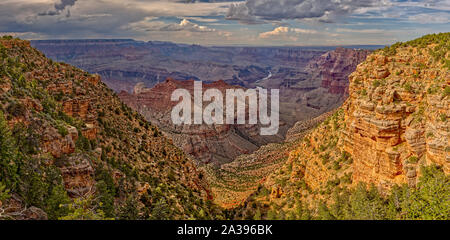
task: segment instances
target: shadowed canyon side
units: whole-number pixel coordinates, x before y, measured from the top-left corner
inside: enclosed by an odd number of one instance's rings
[[[296,149],[290,152],[289,157],[285,164],[262,182],[244,204],[230,212],[235,218],[254,219],[417,219],[446,219],[450,216],[449,201],[450,133],[449,116],[450,96],[449,33],[429,35],[406,43],[398,43],[369,55],[350,77],[349,98],[337,112],[304,137]],[[373,184],[368,191],[363,183]]]
[[[223,93],[228,88],[241,89],[258,87],[279,88],[282,95],[280,117],[283,123],[281,133],[267,138],[259,135],[260,125],[172,125],[171,110],[178,103],[170,101],[172,91],[182,88],[192,93],[195,76],[186,73],[186,79],[167,79],[150,86],[136,78],[118,79],[116,83],[125,82],[119,95],[105,85],[99,75],[93,75],[64,63],[54,62],[30,46],[30,42],[8,37],[0,37],[0,219],[295,219],[321,219],[326,220],[359,219],[450,219],[450,121],[450,32],[430,35],[373,52],[342,48],[306,56],[309,60],[294,66],[299,57],[285,57],[288,52],[266,48],[228,48],[224,53],[221,48],[157,43],[161,48],[194,63],[187,52],[200,58],[195,48],[202,49],[210,59],[231,52],[231,59],[245,66],[245,73],[232,81],[204,81],[203,89],[217,88]],[[130,52],[136,43],[130,40],[111,40],[111,46],[121,53],[124,44]],[[258,64],[284,61],[287,70],[276,64],[266,68],[245,65],[253,57]],[[98,50],[98,43],[106,40],[75,40],[94,45],[92,53]],[[123,56],[112,50],[111,55],[123,62]],[[265,54],[276,60],[258,58]],[[146,48],[149,42],[139,47]]]
[[[29,42],[8,37],[0,38],[0,219],[101,219],[105,218],[128,219],[204,219],[221,216],[208,202],[210,197],[208,185],[202,178],[203,173],[197,170],[193,162],[169,140],[164,137],[156,127],[150,124],[140,115],[122,103],[113,91],[107,88],[98,75],[92,75],[66,64],[54,62],[30,46]]]
[[[134,88],[137,84],[141,84],[145,87],[150,88],[170,78],[177,80],[200,80],[204,82],[214,82],[221,79],[231,85],[237,85],[247,88],[264,87],[270,89],[280,89],[281,115],[289,126],[300,120],[307,120],[338,107],[344,101],[346,96],[342,97],[347,86],[347,76],[355,69],[357,64],[364,60],[369,51],[343,48],[317,47],[209,47],[196,45],[178,44],[167,42],[145,42],[126,39],[100,39],[96,40],[52,40],[32,41],[32,45],[43,52],[52,60],[67,62],[89,72],[99,74],[107,85],[118,93],[122,91],[133,93]]]
[[[237,207],[244,202],[257,189],[260,184],[264,182],[269,175],[284,165],[289,156],[289,153],[295,149],[299,142],[306,134],[332,114],[332,112],[329,112],[307,121],[298,121],[295,126],[289,129],[284,142],[268,144],[261,147],[253,153],[239,156],[231,163],[224,164],[218,168],[211,166],[202,166],[206,173],[207,180],[210,184],[211,189],[215,203],[224,208],[229,209]]]
[[[283,136],[287,129],[281,118],[279,134],[267,136],[260,136],[260,130],[262,125],[242,124],[215,124],[211,125],[205,124],[181,125],[177,126],[172,123],[171,114],[172,109],[178,102],[170,101],[172,92],[178,89],[186,89],[191,92],[191,96],[194,97],[194,81],[180,81],[169,79],[166,82],[158,84],[154,87],[150,89],[145,88],[142,84],[136,84],[133,95],[123,91],[118,95],[126,104],[141,113],[149,121],[159,126],[163,132],[175,142],[173,143],[202,163],[212,163],[218,165],[230,162],[239,155],[251,153],[256,150],[261,146],[271,142],[278,142],[283,140]],[[220,90],[224,97],[226,89],[243,89],[242,87],[232,86],[222,81],[218,81],[210,84],[203,84],[203,91],[213,88]],[[206,107],[209,103],[205,102],[202,107]],[[248,113],[248,102],[245,105]]]
[[[177,103],[169,101],[171,93],[178,88],[186,88],[192,91],[193,81],[179,81],[171,79],[157,85],[150,89],[145,87],[145,83],[135,84],[132,95],[124,90],[118,95],[123,101],[146,117],[150,121],[158,126],[173,139],[175,144],[183,149],[187,153],[204,163],[212,162],[218,165],[232,161],[239,155],[251,153],[263,145],[269,143],[282,142],[289,127],[293,126],[298,121],[307,121],[337,107],[345,100],[348,83],[346,79],[351,72],[355,69],[357,64],[363,62],[369,51],[338,48],[314,59],[308,64],[307,71],[299,74],[293,74],[292,70],[280,69],[257,83],[249,85],[280,89],[280,110],[281,126],[278,136],[259,136],[260,126],[244,125],[219,125],[209,126],[205,124],[188,126],[174,126],[171,121],[171,109]],[[243,88],[230,85],[223,80],[209,84],[204,84],[205,88],[217,88],[224,93],[226,88]]]
[[[259,86],[270,88],[280,88],[280,115],[284,116],[289,125],[292,126],[298,121],[309,120],[339,107],[345,100],[348,96],[348,76],[355,70],[357,65],[365,60],[370,51],[344,48],[338,48],[335,50],[326,52],[326,53],[311,60],[305,69],[300,75],[296,75],[291,72],[286,73],[282,71],[273,73],[271,78],[265,80],[258,83]]]

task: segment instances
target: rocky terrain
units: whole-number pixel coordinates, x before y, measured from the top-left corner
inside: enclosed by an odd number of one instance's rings
[[[279,69],[268,77],[247,85],[254,87],[258,86],[270,89],[273,88],[280,89],[280,112],[281,124],[279,134],[275,136],[259,136],[260,126],[242,125],[231,125],[209,126],[205,124],[201,125],[183,126],[177,127],[172,124],[170,116],[171,110],[176,103],[170,101],[170,95],[175,89],[180,88],[192,89],[193,81],[168,80],[158,84],[152,88],[146,88],[144,82],[136,84],[132,93],[123,91],[118,95],[125,103],[142,114],[150,121],[161,127],[162,131],[166,133],[173,139],[175,144],[180,147],[187,153],[204,163],[214,163],[219,165],[230,162],[240,155],[251,153],[267,143],[279,143],[283,141],[287,130],[298,121],[307,121],[339,106],[347,97],[345,90],[349,86],[344,79],[355,69],[357,64],[363,61],[369,52],[368,50],[357,50],[338,48],[314,59],[309,62],[306,72],[294,71],[285,67]],[[224,92],[226,88],[236,88],[235,84],[230,86],[226,81],[217,81],[210,84],[205,84],[205,88],[217,88]],[[248,75],[254,77],[254,73]]]
[[[347,150],[355,159],[354,166],[353,180],[379,184],[382,188],[389,188],[395,183],[407,183],[413,187],[416,183],[420,164],[428,165],[432,163],[442,166],[445,173],[450,173],[449,135],[450,125],[448,119],[450,112],[450,100],[448,96],[450,88],[450,73],[447,65],[442,64],[439,57],[435,58],[433,54],[443,54],[443,59],[448,59],[448,43],[432,42],[426,42],[424,46],[418,45],[395,45],[389,50],[379,52],[373,55],[350,76],[350,104],[345,110],[345,120],[347,124],[343,134],[343,149]]]
[[[207,71],[201,71],[203,64],[195,65],[207,80],[203,87],[219,89],[262,86],[268,88],[280,88],[284,95],[282,117],[291,129],[285,128],[286,140],[268,144],[256,135],[258,126],[174,126],[169,123],[170,109],[177,102],[170,102],[170,92],[179,87],[192,90],[192,79],[201,79],[182,69],[182,79],[156,80],[150,86],[131,73],[129,79],[117,78],[117,82],[126,82],[114,90],[125,90],[118,95],[106,87],[100,78],[66,64],[53,62],[31,47],[29,42],[5,37],[0,40],[0,57],[2,64],[0,77],[0,219],[291,219],[450,219],[449,131],[450,99],[450,33],[430,35],[373,52],[340,49],[306,56],[308,64],[290,65],[289,59],[300,60],[289,48],[281,50],[266,48],[228,48],[229,60],[243,65],[252,60],[259,64],[249,67],[237,78],[212,81]],[[78,45],[67,58],[73,61],[92,47],[92,53],[97,52],[99,43],[109,45],[101,51],[121,61],[127,56],[131,62],[142,52],[140,61],[148,56],[140,50],[170,52],[193,64],[199,49],[203,50],[201,58],[216,58],[225,54],[220,47],[209,48],[156,42],[136,43],[130,40],[85,40],[70,42],[34,42],[42,47],[60,44],[61,55],[67,55],[67,43]],[[260,67],[273,61],[259,58],[264,53],[287,66]],[[194,164],[191,157],[206,163],[217,162],[222,164]],[[300,111],[308,117],[288,119]],[[234,50],[248,55],[233,54]],[[217,209],[215,203],[224,208]]]
[[[166,134],[173,140],[174,144],[180,147],[186,152],[202,163],[212,163],[218,165],[230,162],[240,155],[250,153],[262,146],[269,143],[282,141],[287,130],[287,126],[281,121],[278,135],[268,136],[260,136],[261,125],[242,124],[244,125],[233,124],[207,125],[208,124],[175,125],[172,123],[171,114],[172,108],[179,102],[173,102],[170,100],[172,92],[179,88],[189,90],[193,99],[194,93],[193,94],[194,81],[180,81],[169,79],[166,82],[158,84],[154,87],[150,89],[146,88],[141,85],[135,86],[133,95],[123,91],[118,95],[127,105],[141,113],[149,121],[156,124]],[[242,89],[242,87],[234,86],[228,84],[223,81],[219,81],[209,84],[203,84],[203,91],[213,88],[222,92],[224,97],[226,89]],[[204,102],[203,109],[210,103]],[[226,109],[226,105],[224,108],[224,116]],[[248,102],[246,106],[248,113]]]
[[[0,41],[0,219],[102,219],[106,218],[125,219],[193,219],[220,218],[220,214],[209,202],[211,194],[202,172],[197,169],[192,161],[153,125],[146,121],[143,117],[121,102],[117,95],[103,83],[98,75],[93,75],[64,63],[58,63],[44,57],[42,53],[32,48],[29,42],[3,36]]]
[[[205,170],[207,179],[210,184],[211,189],[215,203],[224,208],[229,209],[237,207],[244,202],[251,194],[255,192],[260,184],[265,182],[266,178],[272,173],[284,165],[288,158],[290,152],[296,148],[303,137],[332,114],[332,112],[329,112],[307,121],[299,121],[294,126],[288,130],[285,141],[281,142],[264,145],[254,152],[250,154],[245,154],[238,157],[232,162],[223,165],[219,167],[209,166],[201,166]]]
[[[282,68],[277,72],[273,72],[272,77],[259,82],[258,85],[267,88],[275,88],[280,89],[280,113],[287,121],[290,127],[298,121],[306,121],[337,108],[343,103],[348,96],[348,76],[355,70],[357,65],[365,60],[370,51],[368,50],[359,50],[343,48],[337,48],[313,59],[310,61],[304,71],[293,74],[292,71],[284,72]]]
[[[229,212],[234,218],[268,219],[446,219],[450,217],[449,199],[450,127],[448,119],[450,114],[450,98],[449,33],[426,36],[406,43],[399,43],[369,55],[366,61],[357,66],[356,71],[350,75],[349,98],[338,111],[303,138],[294,150],[290,152],[287,161],[258,185],[255,190],[240,207]],[[240,198],[240,193],[235,193],[236,198]]]
[[[355,50],[359,47],[338,48],[328,47],[211,47],[194,45],[178,44],[167,42],[145,42],[126,39],[101,39],[97,40],[52,40],[32,41],[32,45],[43,52],[52,60],[67,62],[91,73],[97,73],[107,85],[118,93],[122,91],[132,93],[136,84],[141,84],[148,89],[159,83],[163,83],[168,77],[177,80],[200,80],[204,82],[213,82],[222,80],[231,85],[236,85],[248,88],[259,86],[270,89],[276,88],[281,90],[281,112],[290,127],[300,120],[307,120],[340,106],[345,98],[343,92],[347,87],[347,77],[368,54],[367,50]],[[367,49],[372,49],[378,46],[361,46]]]
[[[178,44],[167,42],[158,42],[154,41],[146,42],[124,39],[110,40],[52,40],[32,41],[32,45],[43,52],[50,58],[56,61],[62,61],[72,64],[89,72],[101,75],[104,82],[111,88],[117,92],[124,90],[131,93],[136,84],[142,82],[147,87],[152,87],[158,83],[163,82],[169,77],[178,80],[193,80],[212,81],[223,80],[234,85],[239,85],[247,87],[257,81],[267,76],[271,68],[283,66],[288,71],[302,69],[306,67],[310,60],[326,52],[328,48],[276,47],[211,47],[195,45]]]

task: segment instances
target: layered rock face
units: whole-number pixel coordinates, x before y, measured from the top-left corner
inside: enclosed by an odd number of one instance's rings
[[[370,52],[369,50],[361,50],[341,48],[334,49],[312,59],[305,68],[298,68],[297,71],[287,68],[272,69],[271,76],[257,82],[257,85],[267,88],[280,88],[280,100],[281,104],[280,109],[282,115],[287,119],[290,126],[292,126],[298,121],[307,121],[322,114],[333,110],[340,106],[348,96],[348,75],[354,71],[357,65],[363,61]]]
[[[450,112],[450,100],[447,93],[450,81],[450,73],[439,61],[435,61],[432,55],[437,44],[432,44],[422,48],[409,46],[405,47],[396,47],[396,54],[388,54],[384,52],[378,52],[370,56],[350,77],[350,103],[346,111],[346,124],[344,149],[351,153],[355,160],[353,178],[355,182],[364,181],[389,186],[394,183],[402,183],[407,182],[414,187],[416,181],[420,164],[428,164],[433,163],[443,166],[445,172],[450,173],[449,136],[450,123],[448,119]],[[448,57],[449,52],[444,52],[444,56]]]
[[[327,214],[330,218],[342,216],[342,206],[361,204],[354,195],[347,198],[350,194],[359,194],[368,200],[362,211],[372,208],[372,204],[377,200],[361,191],[377,192],[384,203],[376,207],[387,208],[378,216],[370,216],[375,209],[370,210],[369,215],[356,217],[353,213],[345,217],[350,219],[359,218],[365,219],[390,218],[404,219],[406,214],[411,214],[410,218],[422,218],[423,208],[408,209],[398,205],[398,190],[409,191],[406,198],[420,191],[433,192],[424,199],[417,200],[424,206],[435,204],[441,208],[434,218],[448,218],[448,178],[450,163],[450,127],[449,123],[450,109],[449,33],[429,35],[406,43],[399,43],[369,55],[350,76],[349,97],[340,108],[313,130],[302,137],[301,141],[294,142],[294,149],[290,151],[284,164],[280,164],[277,169],[259,182],[245,202],[235,209],[235,217],[243,219],[252,218],[256,215],[265,219],[310,219],[315,216],[322,217]],[[431,184],[426,182],[430,174],[430,169],[434,169],[435,174],[442,174],[440,180]],[[242,199],[242,189],[237,189],[234,194],[227,191],[229,199]],[[386,213],[395,205],[398,212],[391,216]],[[233,180],[243,185],[244,180],[227,177],[225,182]],[[399,187],[406,183],[409,187]],[[248,161],[256,161],[257,157]]]
[[[432,35],[408,43],[398,44],[384,50],[380,50],[368,56],[350,76],[349,98],[335,114],[307,136],[297,149],[292,151],[286,166],[291,165],[290,180],[303,181],[312,189],[323,189],[330,182],[339,182],[344,187],[343,181],[355,185],[360,182],[373,184],[383,190],[390,189],[393,185],[406,183],[414,187],[420,175],[420,166],[435,164],[443,168],[445,173],[449,174],[450,160],[449,154],[450,146],[450,127],[448,119],[450,114],[450,74],[447,63],[443,60],[449,58],[448,42],[435,41]],[[277,172],[270,177],[272,183],[284,176]],[[449,35],[436,35],[447,40]]]
[[[445,173],[449,173],[449,137],[450,127],[448,119],[450,113],[449,84],[450,78],[448,67],[442,59],[448,58],[448,50],[437,43],[431,41],[418,46],[414,42],[401,45],[396,45],[389,50],[381,50],[368,56],[350,76],[349,97],[340,109],[338,115],[332,118],[309,135],[297,150],[293,151],[289,161],[295,162],[300,161],[303,178],[312,189],[319,189],[325,182],[344,177],[344,174],[350,173],[354,184],[361,182],[372,183],[384,190],[389,189],[396,184],[407,183],[411,186],[415,186],[420,174],[420,166],[434,164],[442,167]],[[342,169],[343,166],[351,167],[346,171],[337,172],[332,168]],[[351,159],[351,165],[339,163]],[[335,159],[335,165],[329,165]]]
[[[183,149],[184,151],[203,163],[213,163],[218,165],[230,162],[239,155],[251,153],[263,145],[268,143],[281,141],[286,130],[285,124],[281,121],[280,126],[279,134],[271,136],[260,136],[261,125],[243,124],[244,125],[232,124],[208,125],[206,124],[174,125],[171,118],[171,113],[172,109],[178,102],[170,100],[173,91],[180,88],[188,90],[191,94],[192,100],[194,96],[194,81],[180,81],[169,79],[166,82],[158,84],[154,87],[150,89],[143,87],[143,84],[138,84],[134,90],[134,94],[130,94],[124,91],[118,95],[126,104],[135,109],[145,116],[147,120],[158,125],[174,142],[174,144]],[[209,89],[217,89],[222,92],[224,99],[224,115],[226,111],[225,98],[227,89],[241,89],[246,90],[241,87],[229,85],[223,81],[219,81],[209,84],[203,84],[203,92]],[[210,103],[204,102],[203,109]],[[248,112],[248,102],[246,104],[246,112]]]
[[[289,126],[293,126],[297,121],[308,120],[338,107],[346,98],[345,90],[348,85],[347,77],[365,57],[369,51],[352,49],[319,47],[312,48],[300,47],[209,47],[194,45],[177,44],[166,42],[143,42],[123,39],[121,40],[59,40],[33,41],[32,44],[53,59],[69,63],[93,73],[98,73],[106,84],[117,92],[124,91],[132,93],[135,85],[142,83],[145,87],[150,88],[170,78],[177,80],[200,80],[204,82],[213,82],[221,79],[231,85],[237,85],[247,88],[263,87],[269,89],[280,89],[281,115]]]
[[[231,163],[224,164],[217,169],[209,166],[205,167],[207,179],[211,183],[211,189],[216,203],[224,208],[229,209],[237,207],[243,203],[253,193],[257,190],[259,185],[268,183],[266,181],[269,177],[269,182],[271,182],[269,176],[284,166],[290,155],[298,146],[300,141],[313,129],[330,116],[334,112],[329,112],[307,121],[299,121],[293,127],[288,130],[285,141],[280,143],[274,143],[262,146],[253,153],[239,156]],[[283,191],[278,187],[274,187],[272,190],[274,196],[279,196]]]
[[[298,121],[307,121],[339,106],[346,99],[345,90],[348,85],[346,78],[355,68],[357,64],[364,60],[369,51],[339,48],[320,56],[316,56],[310,52],[300,59],[294,51],[287,54],[271,49],[246,49],[241,57],[252,55],[257,63],[261,61],[258,56],[263,53],[273,57],[277,61],[285,62],[285,66],[272,69],[267,76],[259,74],[263,69],[252,65],[245,74],[240,74],[238,80],[219,81],[223,86],[217,86],[223,90],[228,86],[224,82],[253,87],[259,86],[269,89],[280,89],[280,115],[286,126],[282,126],[279,136],[284,136],[286,130]],[[172,81],[158,84],[151,90],[147,89],[144,82],[135,85],[133,90],[134,94],[120,93],[120,97],[128,104],[142,113],[151,121],[160,126],[174,138],[176,144],[193,156],[203,162],[227,163],[241,154],[251,153],[263,144],[273,142],[280,142],[284,137],[262,137],[257,135],[258,127],[225,125],[221,126],[185,126],[181,130],[171,125],[170,110],[176,104],[170,101],[170,94],[178,87],[192,88],[192,81],[185,85],[178,81]],[[260,78],[256,81],[250,79]],[[209,88],[208,83],[204,87]],[[235,139],[231,142],[227,142],[231,139]],[[308,64],[303,62],[309,60]]]
[[[348,76],[356,69],[357,65],[365,60],[370,51],[366,50],[355,50],[338,47],[336,50],[328,52],[321,56],[315,61],[310,64],[310,68],[317,72],[321,79],[321,87],[328,89],[328,93],[340,94],[344,94],[348,95],[348,87],[349,85]]]

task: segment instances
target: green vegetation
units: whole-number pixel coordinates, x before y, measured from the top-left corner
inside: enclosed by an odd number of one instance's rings
[[[101,210],[96,208],[93,200],[91,199],[77,199],[72,203],[68,204],[67,209],[68,207],[68,214],[57,219],[62,220],[111,220],[113,219],[107,218],[106,219],[104,212]]]
[[[440,33],[438,34],[432,34],[426,35],[420,38],[406,42],[398,42],[389,47],[386,46],[385,48],[380,50],[385,54],[389,56],[395,55],[397,53],[397,49],[403,47],[412,47],[422,49],[427,47],[432,44],[437,45],[429,52],[436,61],[442,60],[443,64],[445,61],[445,55],[448,50],[450,46],[450,33]]]
[[[0,42],[0,83],[6,84],[8,91],[0,93],[0,196],[3,201],[13,194],[21,203],[20,210],[32,206],[42,209],[50,219],[102,219],[106,218],[125,219],[202,219],[223,218],[221,211],[209,201],[205,201],[200,197],[203,187],[193,187],[192,181],[202,181],[195,178],[201,175],[184,171],[183,166],[189,159],[139,114],[121,102],[116,95],[102,83],[94,84],[88,81],[90,74],[63,63],[53,62],[21,40],[4,37],[0,41],[9,41],[7,48]],[[93,183],[96,190],[89,193],[89,199],[83,197],[74,201],[68,195],[69,191],[72,197],[79,197],[78,187],[65,186],[61,170],[70,171],[86,164],[95,169],[94,175],[79,173],[88,187]],[[78,136],[74,145],[71,141],[72,126],[77,130]],[[63,176],[67,186],[74,176],[70,173]],[[145,184],[146,190],[141,195],[137,192],[141,184]],[[87,121],[94,126],[92,131],[87,131]],[[9,204],[7,199],[3,204]]]
[[[19,151],[17,143],[24,144],[24,150],[33,148],[25,146],[30,143],[23,140],[23,135],[28,133],[25,131],[12,135],[8,125],[7,125],[2,112],[0,111],[0,183],[6,188],[19,194],[28,204],[39,207],[46,210],[49,219],[55,219],[65,213],[64,209],[59,208],[60,204],[64,204],[70,201],[64,189],[59,171],[56,167],[42,164],[43,161],[48,161],[44,158],[39,158],[33,157],[27,154],[30,150],[24,151]]]
[[[318,215],[318,219],[359,219],[363,220],[402,219],[414,219],[418,220],[423,219],[427,220],[434,219],[450,220],[450,200],[448,197],[450,193],[450,177],[445,175],[441,169],[435,166],[421,168],[422,174],[417,188],[411,188],[405,185],[394,187],[387,197],[383,197],[380,193],[373,185],[369,188],[365,185],[361,183],[354,189],[350,190],[344,190],[333,195],[333,204],[329,207],[322,205]]]
[[[18,171],[18,150],[11,132],[2,111],[0,109],[0,182],[5,185],[10,189],[13,190],[17,189],[19,180]]]
[[[443,97],[447,97],[450,96],[450,86],[446,86],[444,90]]]
[[[10,198],[9,191],[10,190],[6,189],[6,186],[1,183],[0,184],[0,202],[5,200],[9,198]]]
[[[416,187],[410,187],[405,184],[400,186],[396,185],[390,191],[382,193],[373,185],[368,186],[362,182],[353,188],[341,187],[341,183],[351,184],[351,173],[345,175],[340,179],[334,179],[327,182],[318,192],[330,201],[322,201],[311,207],[303,201],[299,193],[293,194],[294,198],[278,205],[272,201],[269,206],[258,201],[255,202],[253,196],[240,208],[228,211],[228,215],[240,219],[295,219],[304,220],[308,219],[325,220],[345,220],[349,219],[370,220],[429,220],[433,219],[450,220],[450,201],[448,197],[450,193],[450,176],[446,176],[441,168],[435,165],[421,167],[421,176]],[[254,196],[263,197],[268,197],[268,191],[260,185]],[[306,183],[305,186],[296,185],[296,189],[307,189]]]
[[[419,159],[417,156],[412,156],[408,159],[408,163],[414,163],[412,164],[418,163]]]

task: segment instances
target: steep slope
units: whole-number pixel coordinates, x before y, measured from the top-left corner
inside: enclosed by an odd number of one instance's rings
[[[268,87],[281,88],[280,106],[281,116],[289,123],[289,116],[294,115],[295,124],[287,124],[290,128],[286,133],[285,141],[264,146],[253,153],[244,155],[237,158],[232,162],[224,165],[217,169],[206,167],[208,180],[211,186],[215,202],[221,206],[228,209],[238,206],[253,192],[258,188],[258,184],[263,183],[272,172],[284,165],[289,156],[289,152],[294,150],[299,141],[313,128],[332,114],[348,96],[348,76],[355,70],[357,65],[365,60],[370,51],[341,48],[330,51],[312,60],[309,64],[307,72],[301,72],[297,75],[280,71],[273,74],[271,78],[260,81],[258,85]],[[282,83],[276,79],[284,79]]]
[[[344,94],[348,95],[348,88],[349,84],[348,77],[356,68],[360,63],[364,61],[371,51],[367,50],[357,50],[339,47],[336,50],[328,52],[319,57],[316,61],[311,61],[309,68],[313,70],[321,79],[321,87],[328,89],[328,93],[340,94]]]
[[[335,114],[306,136],[296,150],[290,152],[289,157],[284,166],[268,177],[247,200],[242,206],[229,212],[234,218],[301,219],[446,219],[450,218],[449,182],[450,152],[449,142],[450,124],[448,120],[450,113],[450,50],[450,33],[445,33],[426,36],[406,43],[399,43],[371,54],[350,77],[349,98]],[[363,183],[374,186],[367,191]]]
[[[104,218],[141,219],[179,219],[216,217],[214,210],[208,203],[209,193],[207,185],[191,160],[169,140],[162,136],[156,127],[150,124],[140,115],[122,103],[113,91],[107,88],[100,78],[66,64],[53,62],[31,47],[29,42],[4,36],[0,41],[0,130],[2,134],[0,138],[0,218],[27,219],[56,219],[62,217],[69,219]]]
[[[177,126],[172,123],[171,114],[172,108],[178,103],[170,100],[172,92],[179,88],[189,90],[193,99],[194,93],[193,94],[194,81],[179,81],[171,79],[167,79],[164,83],[161,83],[150,89],[146,88],[141,85],[136,86],[133,95],[123,91],[118,95],[126,104],[141,113],[148,120],[154,123],[173,140],[176,145],[202,163],[211,163],[219,165],[231,162],[240,155],[250,153],[256,150],[261,146],[273,142],[281,142],[287,129],[281,118],[279,132],[277,135],[269,136],[260,136],[261,125],[241,124],[243,125],[231,124],[224,124],[216,125],[201,124],[183,125]],[[208,84],[203,84],[203,91],[213,88],[222,92],[224,97],[226,89],[243,89],[242,87],[229,85],[223,81],[218,81]],[[206,107],[209,103],[205,102],[202,107]],[[248,102],[246,106],[248,109]]]
[[[149,120],[158,126],[173,139],[175,144],[180,147],[187,153],[204,163],[214,163],[219,165],[230,162],[240,155],[252,153],[260,147],[269,143],[282,143],[288,128],[292,127],[297,121],[307,121],[336,108],[347,98],[346,91],[348,84],[347,77],[355,69],[357,64],[364,61],[370,51],[338,48],[308,62],[308,71],[289,69],[285,67],[278,69],[265,78],[261,75],[259,81],[247,85],[251,87],[259,86],[280,89],[280,112],[281,126],[278,136],[258,136],[260,126],[242,125],[218,125],[210,126],[206,125],[174,126],[171,121],[171,109],[176,103],[170,101],[170,95],[177,88],[193,89],[193,81],[183,81],[171,79],[156,85],[152,88],[147,88],[144,82],[135,85],[132,93],[123,91],[118,95],[124,102],[145,116]],[[228,88],[237,88],[237,86],[231,85],[224,81],[218,81],[210,83],[204,83],[204,88],[216,88],[224,92]],[[248,76],[256,78],[255,72],[248,72]],[[245,52],[256,56],[259,51]]]
[[[307,121],[300,121],[288,131],[286,140],[280,143],[274,143],[262,146],[256,151],[252,153],[239,156],[234,161],[216,168],[209,166],[204,166],[207,179],[210,184],[214,202],[226,209],[237,207],[241,204],[257,189],[260,184],[264,182],[269,175],[277,170],[284,165],[288,158],[290,152],[294,150],[298,145],[300,140],[310,131],[332,114],[332,112],[326,113]]]
[[[450,142],[449,134],[450,124],[448,117],[450,113],[450,99],[448,95],[450,80],[450,73],[448,68],[449,34],[443,34],[435,39],[431,36],[404,44],[396,44],[390,48],[373,55],[350,76],[350,104],[346,110],[346,120],[347,126],[344,133],[344,148],[355,158],[353,180],[357,181],[372,182],[388,187],[393,183],[403,183],[407,181],[411,186],[415,185],[419,165],[434,163],[442,166],[446,174],[450,172],[448,147]]]

